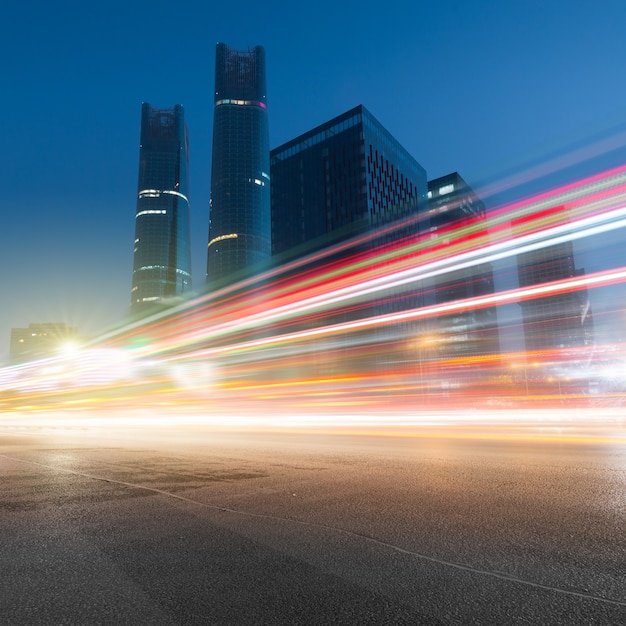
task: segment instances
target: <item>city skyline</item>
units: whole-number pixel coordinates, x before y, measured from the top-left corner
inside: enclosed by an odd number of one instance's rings
[[[6,270],[0,285],[5,306],[0,321],[0,360],[7,355],[10,329],[34,323],[63,322],[79,328],[81,334],[93,334],[121,321],[127,313],[132,263],[133,216],[136,176],[138,110],[141,100],[164,106],[176,101],[184,104],[190,130],[192,273],[201,276],[206,253],[211,124],[211,91],[214,41],[228,41],[241,49],[258,42],[267,49],[271,148],[362,102],[426,169],[429,179],[458,170],[476,191],[525,165],[530,168],[546,155],[556,160],[578,147],[584,149],[596,139],[611,141],[611,128],[623,128],[626,95],[617,80],[624,45],[616,30],[626,9],[618,2],[602,3],[604,12],[575,2],[564,14],[556,2],[528,7],[519,15],[490,2],[477,7],[418,7],[404,2],[382,15],[357,10],[355,6],[331,7],[336,18],[323,37],[315,26],[319,8],[294,10],[276,2],[276,19],[266,20],[256,5],[219,10],[207,34],[201,4],[188,6],[189,27],[177,53],[168,59],[154,34],[166,13],[164,6],[138,3],[126,20],[118,20],[115,3],[104,12],[74,11],[70,16],[47,5],[27,16],[24,8],[10,6],[5,24],[12,27],[3,39],[9,64],[5,83],[12,96],[3,103],[5,222],[1,259]],[[355,27],[349,47],[342,36],[348,23]],[[311,24],[295,39],[289,26]],[[119,40],[118,50],[110,47],[111,33]],[[145,26],[138,34],[135,25],[141,17]],[[616,138],[612,147],[623,150],[623,142]],[[457,71],[460,60],[467,64],[465,73]],[[415,33],[416,19],[427,26]],[[592,271],[587,259],[577,263]],[[526,41],[533,41],[533,50],[523,48]],[[154,57],[144,54],[152,44]]]

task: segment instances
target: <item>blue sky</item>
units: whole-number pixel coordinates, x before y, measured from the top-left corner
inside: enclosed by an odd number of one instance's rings
[[[25,1],[4,7],[0,30],[0,52],[4,60],[0,103],[2,212],[0,235],[0,362],[7,354],[11,327],[46,321],[64,321],[92,334],[120,321],[127,312],[130,296],[141,101],[163,106],[183,103],[190,135],[190,174],[194,284],[203,284],[207,235],[214,52],[218,40],[239,48],[260,45],[266,47],[271,146],[276,146],[358,104],[364,104],[426,169],[430,179],[457,169],[475,187],[525,164],[622,127],[626,118],[626,84],[623,78],[626,55],[626,3],[620,0],[516,2],[489,0],[427,2],[295,2],[113,1],[102,3]],[[623,162],[624,148],[610,158]]]

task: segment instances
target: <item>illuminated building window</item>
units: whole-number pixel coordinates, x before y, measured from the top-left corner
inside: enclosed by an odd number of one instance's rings
[[[144,215],[147,215],[160,214],[164,215],[168,212],[165,210],[144,210],[137,213],[136,216],[137,217]]]
[[[257,106],[265,109],[267,108],[266,104],[260,101],[252,100],[230,99],[220,99],[215,102],[215,106],[227,105],[250,106]]]
[[[223,235],[216,237],[213,239],[208,243],[208,247],[209,247],[215,243],[228,239],[234,239],[238,238],[238,234],[234,233],[233,234],[229,234]]]

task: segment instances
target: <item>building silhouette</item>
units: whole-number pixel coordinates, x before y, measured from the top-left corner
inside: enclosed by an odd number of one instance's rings
[[[159,305],[164,306],[176,301],[191,288],[191,275],[188,182],[188,137],[183,108],[180,104],[169,108],[156,108],[147,103],[142,103],[137,206],[136,210],[133,273],[131,299],[131,313],[142,313]]]
[[[458,238],[470,232],[475,236],[487,234],[486,220],[487,214],[485,205],[467,183],[456,171],[428,182],[429,211],[427,228],[433,244],[455,243]],[[427,331],[432,337],[433,349],[448,358],[499,354],[500,346],[496,311],[494,307],[468,308],[451,314],[438,316]],[[494,293],[494,278],[492,265],[487,263],[480,264],[453,272],[432,280],[425,296],[425,304],[439,304],[453,302]]]
[[[17,363],[55,356],[59,355],[70,343],[80,340],[77,328],[68,326],[64,323],[34,323],[25,328],[11,328],[11,334],[9,358],[11,362]]]
[[[426,207],[427,182],[425,170],[377,120],[364,106],[360,105],[276,148],[271,151],[272,250],[274,257],[286,259],[345,240],[359,233],[372,232],[378,227],[409,216],[415,216]],[[418,228],[416,222],[410,229],[415,234]]]
[[[595,341],[593,319],[588,292],[586,289],[520,301],[522,314],[526,352],[531,353],[593,346]],[[517,258],[519,286],[523,288],[584,275],[584,269],[576,268],[573,243],[565,242],[521,254]],[[558,207],[549,211],[560,210]]]
[[[217,43],[216,58],[210,207],[208,237],[207,270],[207,284],[212,287],[231,282],[250,274],[271,256],[270,215],[269,137],[266,86],[265,51],[259,46],[243,51],[235,50],[222,43]]]

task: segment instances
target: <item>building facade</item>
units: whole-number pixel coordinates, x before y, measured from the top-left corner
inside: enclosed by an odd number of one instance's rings
[[[271,258],[269,136],[266,85],[265,51],[259,46],[243,51],[235,50],[222,43],[217,43],[216,58],[210,207],[208,237],[207,270],[207,284],[216,287],[253,273],[258,266]]]
[[[184,120],[183,106],[179,105],[169,108],[156,108],[147,103],[142,103],[138,188],[136,211],[133,273],[131,297],[131,313],[142,313],[159,305],[164,306],[177,301],[191,288],[191,269],[188,186],[188,135]]]
[[[368,259],[368,263],[384,262],[378,258],[386,244],[394,245],[404,238],[414,241],[419,233],[419,214],[427,209],[427,179],[425,170],[364,106],[360,105],[297,137],[271,151],[272,233],[273,260],[276,267],[301,269],[285,269],[297,278],[301,270],[312,276],[323,267],[340,267],[348,260]],[[300,329],[347,322],[419,307],[421,294],[419,285],[411,284],[401,288],[379,292],[369,297],[300,321]],[[358,349],[349,348],[354,338],[340,337],[334,341],[318,342],[314,376],[332,376],[361,369],[382,371],[390,366],[388,362],[396,359],[391,350],[366,356]],[[384,343],[405,346],[405,336],[412,334],[412,324],[381,325],[360,334],[358,341],[363,346]]]
[[[540,358],[550,359],[550,354],[540,354],[550,351],[593,346],[595,342],[593,320],[588,291],[584,289],[575,291],[526,300],[520,302],[522,314],[526,352]],[[519,286],[523,288],[584,275],[584,269],[576,268],[574,250],[572,242],[565,242],[518,255],[518,268]]]
[[[77,328],[68,326],[64,323],[34,323],[25,328],[12,328],[11,333],[9,358],[12,363],[18,363],[60,355],[69,344],[80,339]]]
[[[487,235],[486,219],[487,213],[485,205],[467,183],[456,171],[428,182],[429,207],[427,225],[430,239],[436,244],[454,243],[467,229],[476,235]],[[499,354],[500,347],[496,307],[489,307],[464,309],[453,314],[438,316],[427,332],[434,351],[447,358]],[[447,274],[433,280],[427,291],[425,298],[427,304],[440,304],[493,294],[495,290],[493,268],[490,263],[481,263],[474,266]]]
[[[364,106],[357,107],[272,150],[271,155],[272,249],[274,257],[288,257],[323,247],[404,217],[415,215],[426,207],[427,182],[425,170],[377,120]]]

